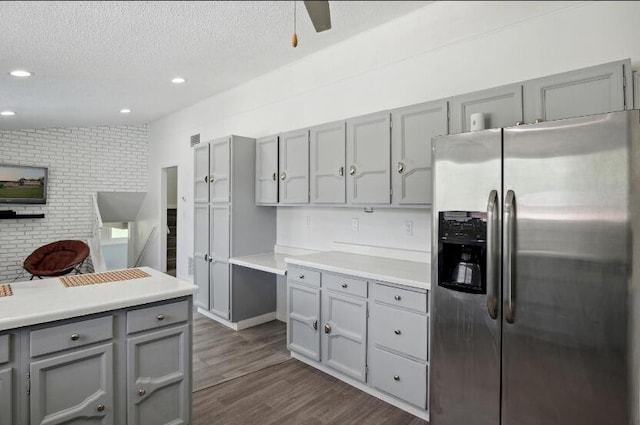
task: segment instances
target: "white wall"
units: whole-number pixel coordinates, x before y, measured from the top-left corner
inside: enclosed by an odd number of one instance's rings
[[[20,273],[24,259],[36,248],[44,244],[62,239],[85,239],[91,235],[92,204],[91,195],[97,191],[145,191],[147,187],[148,142],[146,126],[121,126],[117,127],[73,128],[53,128],[40,130],[0,131],[0,163],[40,166],[48,167],[48,183],[47,204],[37,206],[1,205],[0,209],[12,209],[20,213],[45,213],[45,219],[0,220],[0,282],[11,281]]]
[[[181,232],[178,239],[178,275],[187,279],[187,259],[193,248],[193,222],[192,203],[193,157],[189,142],[189,135],[200,133],[205,140],[233,133],[251,137],[257,137],[382,110],[473,91],[630,57],[636,69],[640,64],[640,26],[636,23],[640,12],[640,2],[435,2],[410,14],[347,40],[150,124],[150,194],[140,216],[147,230],[156,225],[159,217],[158,175],[162,166],[179,165],[178,203],[185,203],[178,217]],[[334,239],[358,243],[429,250],[429,213],[425,211],[376,211],[371,216],[354,209],[278,208],[278,243],[326,250]],[[145,260],[148,265],[159,267],[159,249],[155,243]],[[414,237],[404,236],[404,220],[414,221]],[[360,232],[351,232],[351,218],[361,217]],[[309,216],[312,226],[305,225]]]

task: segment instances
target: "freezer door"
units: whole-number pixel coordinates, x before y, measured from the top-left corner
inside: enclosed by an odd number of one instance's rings
[[[430,367],[430,425],[495,425],[499,424],[500,382],[500,325],[499,296],[500,282],[499,263],[501,178],[502,132],[498,129],[433,138],[434,202],[432,236],[433,243],[432,252],[432,337]],[[487,290],[482,293],[463,292],[439,286],[438,262],[445,257],[439,249],[438,217],[442,211],[469,211],[487,214],[491,197],[493,209],[488,215],[488,232],[493,234],[493,247],[487,247],[487,262],[492,261],[493,274],[487,270]],[[495,217],[491,226],[491,213]]]
[[[621,112],[504,129],[503,293],[502,358],[502,425],[629,425],[627,342],[627,294],[630,251],[629,202],[629,150],[631,121],[639,122],[637,113]]]

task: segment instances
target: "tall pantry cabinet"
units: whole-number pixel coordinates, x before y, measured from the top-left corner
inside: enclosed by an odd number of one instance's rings
[[[276,311],[274,283],[259,271],[230,265],[229,258],[271,252],[276,238],[276,209],[255,206],[255,169],[256,147],[255,139],[236,136],[229,136],[194,146],[194,281],[199,289],[193,301],[197,307],[233,323]]]

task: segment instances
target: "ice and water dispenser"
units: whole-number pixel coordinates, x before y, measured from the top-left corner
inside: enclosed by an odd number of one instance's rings
[[[438,285],[447,288],[458,291],[472,293],[486,293],[486,264],[487,214],[482,212],[454,211],[444,211],[439,213],[438,240]]]

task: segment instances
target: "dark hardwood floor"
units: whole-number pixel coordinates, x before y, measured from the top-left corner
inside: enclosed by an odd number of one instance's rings
[[[427,423],[332,377],[289,357],[289,353],[286,349],[286,325],[276,321],[241,331],[235,332],[197,314],[194,317],[194,368],[193,425],[249,425],[253,424],[270,425],[290,424],[303,425],[356,425],[398,424],[403,425],[423,425]]]

